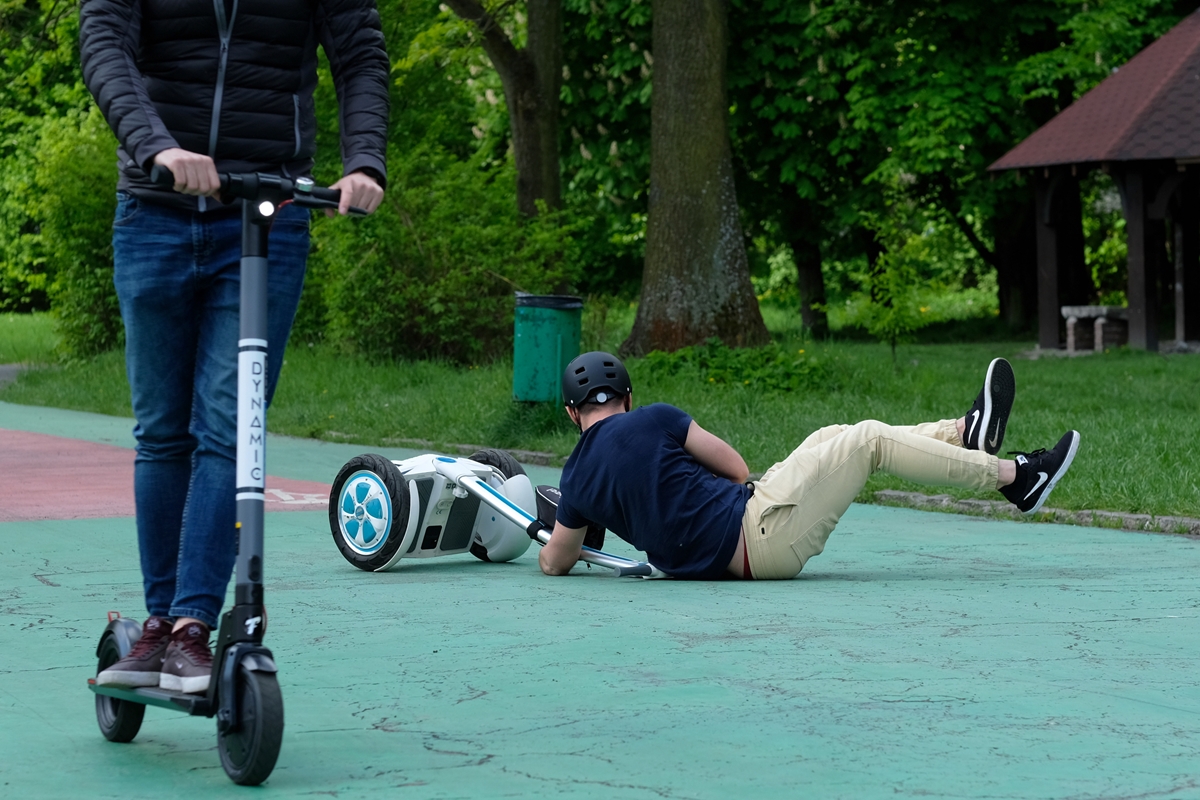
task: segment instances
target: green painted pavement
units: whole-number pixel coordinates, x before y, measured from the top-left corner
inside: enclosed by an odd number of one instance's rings
[[[270,644],[280,664],[287,722],[280,762],[261,792],[273,796],[460,798],[500,797],[721,798],[733,797],[1200,798],[1200,696],[1193,677],[1200,644],[1200,548],[1190,539],[1063,526],[1029,525],[871,506],[853,506],[819,558],[795,581],[695,583],[614,579],[583,567],[564,580],[540,576],[533,548],[514,564],[483,564],[468,556],[410,563],[381,576],[359,572],[341,561],[319,511],[268,515],[266,570]],[[99,735],[86,682],[107,609],[143,614],[131,519],[0,524],[0,797],[161,797],[193,792],[199,797],[244,796],[218,766],[214,722],[152,708],[134,744],[111,745]],[[341,447],[291,440],[290,468],[331,460]],[[0,427],[19,427],[6,406]],[[284,447],[272,440],[273,466]]]

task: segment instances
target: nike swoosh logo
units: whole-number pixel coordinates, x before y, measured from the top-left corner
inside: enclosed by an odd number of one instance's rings
[[[1038,473],[1039,478],[1035,485],[1023,499],[1026,500],[1040,488],[1048,479],[1047,473],[1043,472]]]
[[[999,430],[997,430],[996,436],[989,440],[989,446],[992,450],[996,449],[999,436]]]
[[[969,429],[967,438],[969,442],[973,439],[974,435],[975,428],[977,424],[980,413],[977,409],[972,414],[973,418],[970,429]]]

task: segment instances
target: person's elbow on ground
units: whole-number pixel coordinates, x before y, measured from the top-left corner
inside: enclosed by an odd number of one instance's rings
[[[539,566],[544,574],[550,576],[563,576],[570,572],[571,566],[564,567],[551,561],[546,550],[544,548],[539,555]]]
[[[562,576],[568,574],[578,560],[581,553],[583,540],[586,533],[586,528],[570,529],[556,522],[549,542],[544,546],[539,554],[539,565],[543,573],[550,576]]]

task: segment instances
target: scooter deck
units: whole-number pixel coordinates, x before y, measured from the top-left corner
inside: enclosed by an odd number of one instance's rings
[[[119,700],[145,705],[155,706],[185,712],[194,716],[212,717],[215,712],[206,695],[187,694],[154,687],[128,688],[96,685],[94,678],[88,678],[88,688],[96,694],[112,697]]]

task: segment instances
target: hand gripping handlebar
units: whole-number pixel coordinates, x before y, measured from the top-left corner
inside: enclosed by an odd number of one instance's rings
[[[316,186],[311,178],[301,177],[294,180],[280,176],[264,173],[221,173],[219,198],[222,203],[230,203],[237,198],[256,203],[265,201],[277,206],[290,201],[299,207],[338,210],[341,194],[340,190]],[[170,187],[174,185],[174,177],[171,171],[160,165],[154,165],[149,178],[157,186]],[[368,213],[363,209],[351,206],[348,213],[357,216],[364,216]]]

